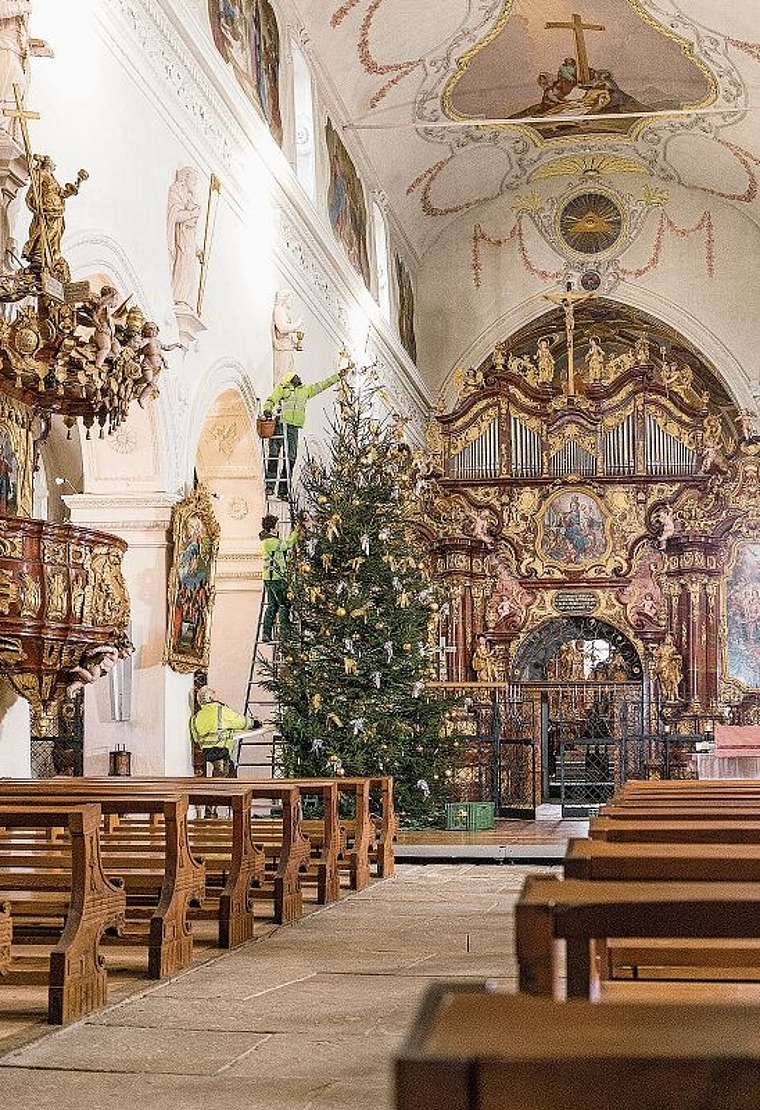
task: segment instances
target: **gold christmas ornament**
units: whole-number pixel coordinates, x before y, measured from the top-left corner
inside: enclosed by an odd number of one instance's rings
[[[356,674],[357,667],[356,660],[352,657],[346,656],[343,658],[345,675]]]
[[[347,612],[345,608],[343,607],[338,607],[336,610],[336,615],[339,617],[345,617]]]
[[[315,693],[311,699],[311,703],[312,709],[316,711],[320,709],[322,705],[322,698],[319,693]]]

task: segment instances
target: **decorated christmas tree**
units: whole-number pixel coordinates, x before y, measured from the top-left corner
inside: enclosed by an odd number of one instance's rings
[[[398,420],[373,416],[374,389],[360,389],[343,377],[328,458],[308,461],[301,480],[306,509],[288,567],[290,618],[280,626],[281,667],[270,684],[280,704],[286,773],[294,776],[393,774],[397,809],[407,823],[433,823],[440,818],[453,778],[453,743],[442,727],[447,705],[425,685],[431,676],[430,630],[438,608],[426,572],[426,558],[413,526],[416,468]]]

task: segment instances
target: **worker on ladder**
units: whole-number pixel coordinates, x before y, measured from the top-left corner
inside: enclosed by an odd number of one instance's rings
[[[264,609],[261,633],[261,643],[271,643],[275,620],[289,621],[289,609],[287,595],[287,554],[297,539],[300,531],[297,526],[286,540],[281,539],[278,532],[280,522],[276,516],[269,514],[262,519],[262,530],[259,537],[262,541],[262,577],[264,585]]]
[[[198,690],[196,698],[199,709],[190,719],[189,727],[192,740],[202,751],[207,762],[212,762],[214,777],[235,777],[237,769],[237,737],[239,733],[262,727],[261,722],[249,715],[242,715],[220,701],[212,687],[205,685]]]
[[[276,494],[281,500],[289,500],[291,493],[289,486],[293,475],[297,457],[299,433],[305,422],[307,402],[336,383],[345,371],[341,370],[319,382],[306,386],[296,372],[289,372],[264,403],[264,418],[270,418],[276,412],[275,432],[269,440],[266,475],[266,497],[271,498]],[[280,468],[280,453],[285,451],[284,468]]]

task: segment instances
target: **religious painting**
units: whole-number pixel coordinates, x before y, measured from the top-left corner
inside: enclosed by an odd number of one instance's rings
[[[269,0],[209,0],[209,15],[214,42],[222,56],[231,66],[236,78],[246,94],[263,112],[275,141],[281,146],[283,139],[279,86],[280,54],[280,41],[277,21]]]
[[[569,568],[586,566],[598,560],[606,554],[608,547],[607,522],[606,515],[593,497],[580,491],[558,493],[550,500],[539,522],[539,549],[544,558]]]
[[[452,119],[523,120],[543,139],[601,134],[627,135],[648,113],[703,107],[716,100],[717,82],[707,67],[697,58],[691,45],[645,10],[638,0],[546,0],[540,4],[517,8],[516,0],[506,0],[497,25],[461,59],[444,93],[444,109]]]
[[[414,319],[415,306],[413,289],[410,274],[402,258],[396,253],[394,257],[397,289],[398,316],[397,314],[399,336],[402,345],[412,360],[416,362],[417,354],[417,349]]]
[[[327,198],[328,214],[333,230],[346,251],[353,267],[362,277],[366,286],[370,286],[370,273],[367,246],[367,213],[362,185],[352,160],[338,134],[328,118],[325,131],[329,165],[329,181]]]
[[[172,515],[173,556],[168,585],[168,613],[165,661],[176,671],[187,674],[208,666],[210,645],[211,622],[215,593],[214,578],[220,531],[212,509],[208,490],[202,485],[174,508]]]
[[[730,677],[738,681],[748,688],[760,689],[760,543],[745,543],[738,548],[736,560],[728,582],[726,603],[727,625],[728,668]]]

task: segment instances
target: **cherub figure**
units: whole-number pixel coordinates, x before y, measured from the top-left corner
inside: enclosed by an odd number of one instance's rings
[[[114,644],[100,646],[88,650],[83,653],[80,664],[70,670],[75,679],[67,688],[67,695],[70,699],[80,690],[111,671],[118,661],[126,652],[121,650]]]
[[[101,288],[100,294],[91,299],[92,317],[95,329],[90,341],[95,350],[95,364],[98,369],[102,369],[108,355],[117,355],[120,350],[120,345],[115,337],[112,311],[115,307],[118,296],[116,289],[107,285]]]
[[[494,537],[490,532],[491,516],[487,509],[482,509],[473,516],[472,531],[472,538],[484,543],[489,549],[493,547],[494,541]]]
[[[138,404],[142,407],[145,399],[153,392],[155,379],[163,368],[167,365],[162,352],[177,349],[184,349],[180,343],[163,345],[158,341],[159,328],[155,322],[149,321],[142,326],[141,337],[146,340],[137,351],[140,361],[142,372],[140,380],[144,385],[137,398]]]
[[[666,503],[658,509],[654,515],[653,520],[659,527],[659,533],[657,537],[658,545],[661,550],[665,550],[668,540],[676,533],[676,523],[672,508],[670,504]]]

